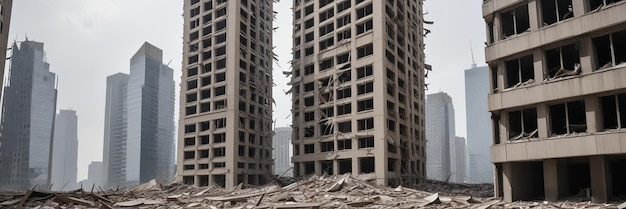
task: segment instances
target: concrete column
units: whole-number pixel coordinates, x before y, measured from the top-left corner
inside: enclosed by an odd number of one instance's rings
[[[504,144],[505,143],[509,140],[509,133],[508,129],[509,125],[509,116],[507,112],[501,112],[500,117],[500,126],[499,124],[500,130],[500,143]]]
[[[533,62],[534,74],[535,78],[534,78],[536,82],[545,80],[544,79],[544,73],[543,68],[544,70],[543,63],[543,52],[541,48],[539,48],[533,50]]]
[[[505,202],[511,202],[513,201],[512,188],[512,184],[511,186],[513,172],[511,163],[503,163],[502,166],[503,177],[502,181],[503,185],[502,184],[502,189],[504,193],[504,197],[503,198]]]
[[[565,161],[561,160],[553,159],[547,159],[543,161],[544,185],[545,199],[549,201],[557,201],[561,197],[567,195],[569,187],[568,186],[567,165]]]
[[[596,115],[596,111],[598,106],[599,106],[597,98],[590,96],[584,98],[585,106],[586,117],[587,129],[587,133],[595,133],[601,131],[600,128],[600,120],[598,120],[599,115]]]
[[[605,158],[605,156],[593,156],[589,158],[590,166],[591,184],[592,202],[597,203],[606,203],[612,195],[612,186],[611,173],[610,167],[608,162]]]
[[[352,159],[351,157],[352,163],[352,176],[358,176],[360,169],[359,162],[359,158],[357,157],[353,157]],[[358,147],[358,144],[354,144],[353,142],[353,147],[356,146]]]
[[[531,31],[536,31],[541,26],[539,22],[539,11],[538,4],[536,0],[530,0],[528,3],[528,10],[530,27]]]
[[[577,17],[586,14],[584,13],[588,10],[587,7],[587,1],[579,1],[573,0],[572,3],[573,10],[574,14],[574,17]]]
[[[593,54],[594,49],[593,45],[592,40],[591,38],[585,37],[579,42],[579,53],[582,71],[582,74],[592,73],[595,68],[594,60],[592,59],[594,52]]]
[[[501,18],[499,14],[495,13],[493,15],[493,23],[492,21],[493,27],[494,43],[499,41],[499,39],[500,41],[502,36],[501,31]]]
[[[548,109],[547,105],[543,104],[541,104],[536,107],[537,109],[537,115],[538,133],[538,137],[541,138],[545,138],[549,137],[548,122]]]

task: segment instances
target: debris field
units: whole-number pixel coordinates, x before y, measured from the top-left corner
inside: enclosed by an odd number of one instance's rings
[[[64,208],[210,208],[235,208],[239,209],[256,208],[400,208],[471,208],[475,209],[502,208],[536,209],[567,208],[625,208],[626,205],[604,204],[593,204],[587,199],[581,199],[559,202],[549,202],[545,201],[504,203],[500,198],[493,198],[493,185],[485,184],[456,184],[428,181],[418,185],[413,189],[400,186],[395,188],[381,186],[374,183],[375,175],[362,175],[355,177],[347,174],[339,176],[314,176],[283,186],[272,184],[260,187],[251,187],[243,188],[243,185],[227,189],[213,186],[199,187],[175,183],[165,185],[159,184],[154,180],[132,188],[115,189],[90,191],[79,190],[63,192],[32,190],[25,192],[0,192],[0,208],[34,208],[41,209]]]

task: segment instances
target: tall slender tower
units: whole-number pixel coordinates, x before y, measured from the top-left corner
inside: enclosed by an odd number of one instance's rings
[[[293,159],[295,176],[312,174],[374,173],[380,184],[392,186],[402,184],[410,184],[425,176],[424,103],[424,70],[422,0],[396,1],[361,0],[329,0],[309,1],[295,0],[293,7],[293,54],[291,80],[294,155]]]
[[[149,43],[145,42],[130,60],[130,75],[120,73],[107,77],[107,104],[105,114],[105,122],[104,157],[103,170],[107,174],[105,178],[108,186],[113,187],[118,185],[129,186],[147,182],[152,179],[163,180],[168,180],[174,176],[174,116],[175,84],[173,78],[173,70],[162,63],[162,50]]]
[[[185,0],[184,7],[183,60],[179,118],[177,178],[186,184],[203,185],[217,185],[229,187],[242,183],[251,184],[264,184],[272,173],[272,64],[273,60],[272,43],[273,0],[245,0],[237,1],[215,0],[211,1]]]
[[[493,141],[490,114],[487,109],[488,103],[487,96],[489,93],[489,68],[486,66],[476,68],[474,64],[473,67],[464,71],[465,79],[465,94],[467,137],[467,148],[469,156],[469,182],[476,183],[493,183],[493,167],[491,164],[489,156],[489,147]]]
[[[127,90],[127,111],[126,170],[126,180],[127,184],[133,185],[147,182],[154,178],[164,180],[172,178],[174,174],[174,120],[175,84],[173,78],[173,70],[162,63],[162,50],[148,43],[146,41],[131,59],[129,80]]]
[[[441,181],[456,181],[455,171],[457,167],[456,165],[455,130],[455,114],[452,99],[447,93],[441,92],[427,95],[426,104],[426,133],[427,161],[426,165],[428,178]]]
[[[103,157],[102,168],[103,177],[101,183],[109,187],[113,187],[124,184],[126,174],[125,170],[126,158],[126,145],[127,135],[126,131],[127,121],[127,91],[129,74],[118,73],[107,77],[104,131]]]
[[[4,96],[2,110],[2,119],[0,129],[0,189],[17,189],[24,190],[32,188],[37,185],[44,187],[49,184],[49,176],[53,130],[55,114],[57,93],[55,85],[56,75],[49,71],[49,65],[46,61],[43,43],[26,40],[20,43],[18,48],[17,42],[13,44],[9,82],[4,89]]]
[[[58,191],[61,190],[67,191],[68,190],[72,190],[77,188],[77,167],[78,145],[77,133],[78,129],[78,118],[75,110],[60,110],[55,119],[52,156],[51,175],[52,190]]]

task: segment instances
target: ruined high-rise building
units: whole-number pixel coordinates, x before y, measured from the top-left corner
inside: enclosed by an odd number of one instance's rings
[[[507,201],[534,199],[554,200],[579,194],[590,195],[593,202],[602,203],[616,196],[626,195],[626,143],[626,131],[626,77],[626,0],[532,0],[516,1],[488,0],[483,2],[483,14],[487,30],[486,61],[490,67],[491,91],[488,99],[494,127],[494,139],[491,148],[491,160],[495,164],[496,182],[496,195]]]
[[[396,1],[361,0],[293,0],[293,54],[291,78],[293,143],[294,149],[293,163],[295,176],[311,174],[338,174],[351,173],[355,175],[374,173],[380,184],[392,186],[402,184],[412,184],[425,175],[424,98],[424,77],[425,69],[423,47],[423,35],[422,0]]]
[[[273,5],[274,0],[244,0],[238,1],[216,0],[184,0],[184,9],[183,56],[180,101],[180,112],[177,157],[177,178],[184,183],[200,186],[215,185],[231,187],[240,183],[257,185],[266,183],[273,173],[272,168],[272,64],[274,60],[272,39]]]

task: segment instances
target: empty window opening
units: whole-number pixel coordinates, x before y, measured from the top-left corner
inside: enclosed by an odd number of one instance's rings
[[[602,110],[602,118],[603,126],[604,130],[626,128],[626,94],[621,94],[617,95],[613,95],[602,97],[600,99]]]
[[[223,188],[226,186],[226,176],[224,175],[212,175],[213,183],[213,184]]]
[[[534,162],[527,162],[511,163],[511,168],[513,176],[508,176],[508,179],[510,179],[511,187],[515,188],[512,195],[513,197],[513,201],[524,200],[541,200],[545,199],[544,184],[543,162],[539,161]]]
[[[509,119],[509,140],[516,140],[528,138],[536,138],[538,130],[537,117],[537,112],[536,108],[525,109],[525,110],[510,112],[508,113]]]
[[[616,2],[623,1],[621,0],[590,0],[589,3],[589,11],[594,11],[605,5],[608,5]]]
[[[248,184],[255,185],[257,184],[257,179],[258,181],[257,175],[249,175],[247,176],[248,180]]]
[[[346,103],[348,104],[338,105],[337,108],[337,116],[345,115],[347,114],[351,114],[351,103]]]
[[[362,174],[367,173],[371,173],[375,172],[375,158],[373,157],[362,157],[364,158],[359,158],[359,172]]]
[[[529,55],[518,59],[512,60],[506,62],[507,86],[506,88],[514,87],[525,84],[534,82],[534,77],[533,56]]]
[[[581,72],[580,64],[580,60],[578,48],[576,44],[568,45],[545,51],[546,56],[546,60],[547,66],[545,74],[546,74],[547,78],[555,78],[568,76],[577,75]]]
[[[219,148],[213,148],[213,157],[224,157],[226,155],[225,148],[223,147]]]
[[[517,8],[511,11],[502,13],[500,14],[501,18],[501,25],[503,32],[503,40],[513,35],[520,34],[530,29],[530,25],[528,9],[528,5],[524,3],[524,5]]]
[[[493,135],[493,143],[496,144],[500,144],[500,131],[499,127],[500,123],[500,115],[492,114],[491,118],[492,120],[492,129],[494,130]]]
[[[333,161],[320,161],[320,165],[322,173],[325,173],[329,175],[334,175],[333,168]]]
[[[325,123],[319,124],[319,128],[320,136],[325,136],[334,134],[334,129],[333,124],[328,124],[324,122]]]
[[[358,125],[358,129],[359,131],[373,129],[374,127],[374,122],[373,118],[369,118],[365,119],[362,119],[357,121]]]
[[[498,77],[498,73],[497,75],[498,70],[497,66],[494,66],[490,68],[491,80],[491,86],[494,93],[497,92],[498,88],[498,83],[497,79]]]
[[[573,17],[572,0],[542,0],[541,3],[543,22],[544,26],[550,25],[563,20],[568,19]]]
[[[193,151],[185,151],[184,154],[184,159],[194,159],[195,157],[195,152]]]
[[[315,172],[315,163],[313,162],[307,162],[303,163],[305,175],[312,174],[316,173]]]
[[[615,197],[622,196],[626,195],[626,178],[623,177],[626,176],[626,156],[622,155],[614,157],[617,159],[612,159],[610,162],[610,172],[612,179],[613,196]]]
[[[585,194],[585,190],[590,188],[591,186],[590,166],[588,158],[572,158],[567,160],[566,172],[567,178],[567,188],[568,196],[571,196],[581,194]]]
[[[313,137],[315,133],[314,130],[314,126],[308,126],[310,127],[305,127],[304,130],[304,137]]]
[[[387,171],[391,172],[395,172],[397,171],[397,167],[396,162],[397,164],[397,159],[392,158],[388,158],[387,161]]]
[[[304,147],[304,153],[307,154],[313,153],[315,152],[315,148],[314,144],[305,144]]]
[[[489,22],[488,24],[487,22],[488,34],[489,37],[488,38],[490,45],[492,42],[493,44],[495,39],[494,32],[494,27],[493,22]]]
[[[209,175],[199,175],[198,178],[198,186],[209,186]]]
[[[347,173],[351,173],[352,171],[352,159],[341,159],[339,160],[338,161],[339,167],[339,171],[338,171],[340,175],[343,174]]]
[[[593,43],[595,48],[596,62],[596,69],[600,70],[612,67],[613,66],[622,64],[626,62],[626,30],[618,32],[596,38],[593,39]]]
[[[586,132],[587,129],[585,113],[585,105],[583,100],[575,101],[562,104],[552,105],[550,107],[550,125],[552,136],[559,135],[574,133],[579,133]]]
[[[194,185],[194,176],[183,176],[183,184],[192,185]]]

